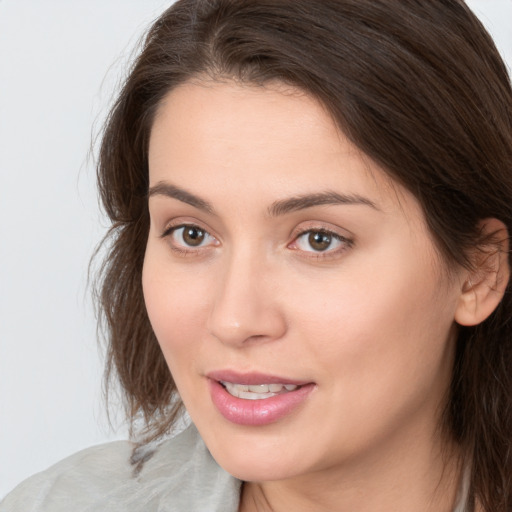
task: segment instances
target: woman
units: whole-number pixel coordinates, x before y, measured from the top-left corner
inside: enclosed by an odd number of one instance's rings
[[[103,268],[100,301],[109,336],[109,373],[121,380],[131,421],[144,421],[137,446],[124,443],[88,449],[24,483],[3,503],[1,510],[128,510],[265,511],[298,510],[508,512],[512,506],[511,399],[512,307],[509,234],[512,228],[512,92],[507,72],[488,34],[462,1],[312,0],[179,0],[153,26],[106,124],[97,173],[103,204],[113,223],[109,254]],[[179,421],[183,403],[194,424],[173,439],[160,441]]]

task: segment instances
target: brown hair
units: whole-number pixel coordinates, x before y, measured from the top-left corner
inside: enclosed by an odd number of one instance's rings
[[[98,180],[103,205],[112,222],[107,256],[100,277],[100,304],[108,335],[108,376],[117,376],[124,392],[129,418],[144,417],[147,439],[160,436],[171,428],[181,406],[174,384],[146,315],[141,284],[142,267],[149,224],[147,201],[148,183],[148,143],[154,115],[163,97],[177,85],[198,76],[235,79],[260,84],[274,79],[299,87],[323,103],[352,142],[413,193],[422,206],[431,232],[446,260],[469,266],[469,249],[482,244],[478,221],[492,216],[502,221],[512,234],[512,92],[508,73],[487,31],[461,0],[179,0],[154,23],[111,111],[104,130],[98,168]],[[470,510],[478,500],[487,512],[510,512],[512,506],[512,297],[510,282],[504,298],[489,319],[474,328],[460,328],[449,400],[443,426],[462,448],[466,462],[471,460]]]

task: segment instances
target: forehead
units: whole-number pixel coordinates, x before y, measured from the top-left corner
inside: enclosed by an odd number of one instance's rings
[[[290,145],[297,151],[306,143],[305,151],[312,145],[318,146],[318,135],[322,140],[326,151],[339,151],[337,139],[340,134],[331,118],[316,100],[299,89],[278,83],[273,83],[263,86],[229,81],[225,82],[197,81],[182,84],[171,91],[163,100],[158,110],[153,127],[151,141],[154,141],[161,131],[165,131],[168,138],[172,135],[178,137],[185,135],[198,141],[219,141],[227,137],[233,141],[233,145],[245,141],[255,148],[264,147],[267,151]],[[205,146],[211,149],[213,144]],[[183,132],[186,127],[189,131]]]
[[[384,173],[376,164],[349,141],[319,101],[297,88],[278,83],[261,86],[228,82],[188,82],[172,90],[163,100],[156,115],[150,139],[149,156],[150,184],[171,180],[178,185],[213,192],[215,188],[223,184],[231,190],[236,186],[238,194],[261,193],[260,200],[270,192],[283,195],[308,193],[313,186],[356,194],[364,192],[386,209],[401,203],[409,194]]]

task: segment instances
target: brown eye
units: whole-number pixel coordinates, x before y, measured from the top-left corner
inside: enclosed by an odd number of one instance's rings
[[[195,226],[185,226],[183,229],[183,235],[182,233],[183,240],[186,245],[193,246],[197,246],[201,245],[204,240],[206,235],[205,231]]]
[[[344,249],[350,247],[352,242],[344,237],[334,232],[322,229],[304,231],[299,235],[298,235],[293,244],[294,248],[298,249],[305,253],[314,253],[319,254],[324,252],[326,256],[337,254]]]
[[[209,245],[215,245],[215,238],[205,230],[196,225],[183,225],[171,228],[162,236],[170,236],[173,245],[177,248],[197,248]]]
[[[329,233],[325,232],[317,231],[311,231],[308,236],[308,242],[310,246],[313,250],[321,252],[327,250],[331,245],[332,241],[332,237]]]

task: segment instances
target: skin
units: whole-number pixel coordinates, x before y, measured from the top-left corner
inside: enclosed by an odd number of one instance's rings
[[[277,84],[261,87],[231,83],[194,82],[173,89],[161,105],[151,133],[149,153],[151,223],[144,266],[143,287],[149,317],[183,401],[214,458],[225,470],[245,481],[240,511],[255,511],[452,511],[459,482],[455,448],[440,437],[438,426],[451,376],[456,329],[454,320],[460,301],[463,276],[456,271],[449,273],[436,250],[417,200],[346,139],[317,101],[299,91]],[[295,411],[275,423],[259,427],[236,425],[226,420],[212,404],[206,374],[222,369],[270,374],[315,383],[315,389]],[[272,215],[269,211],[275,202],[326,191],[358,198],[358,204],[323,204]],[[316,250],[308,241],[308,231],[329,231],[338,236],[325,251]],[[200,246],[192,246],[177,226],[197,225],[205,234]],[[204,202],[192,205],[189,196],[172,197],[162,192],[162,184],[178,187]]]

